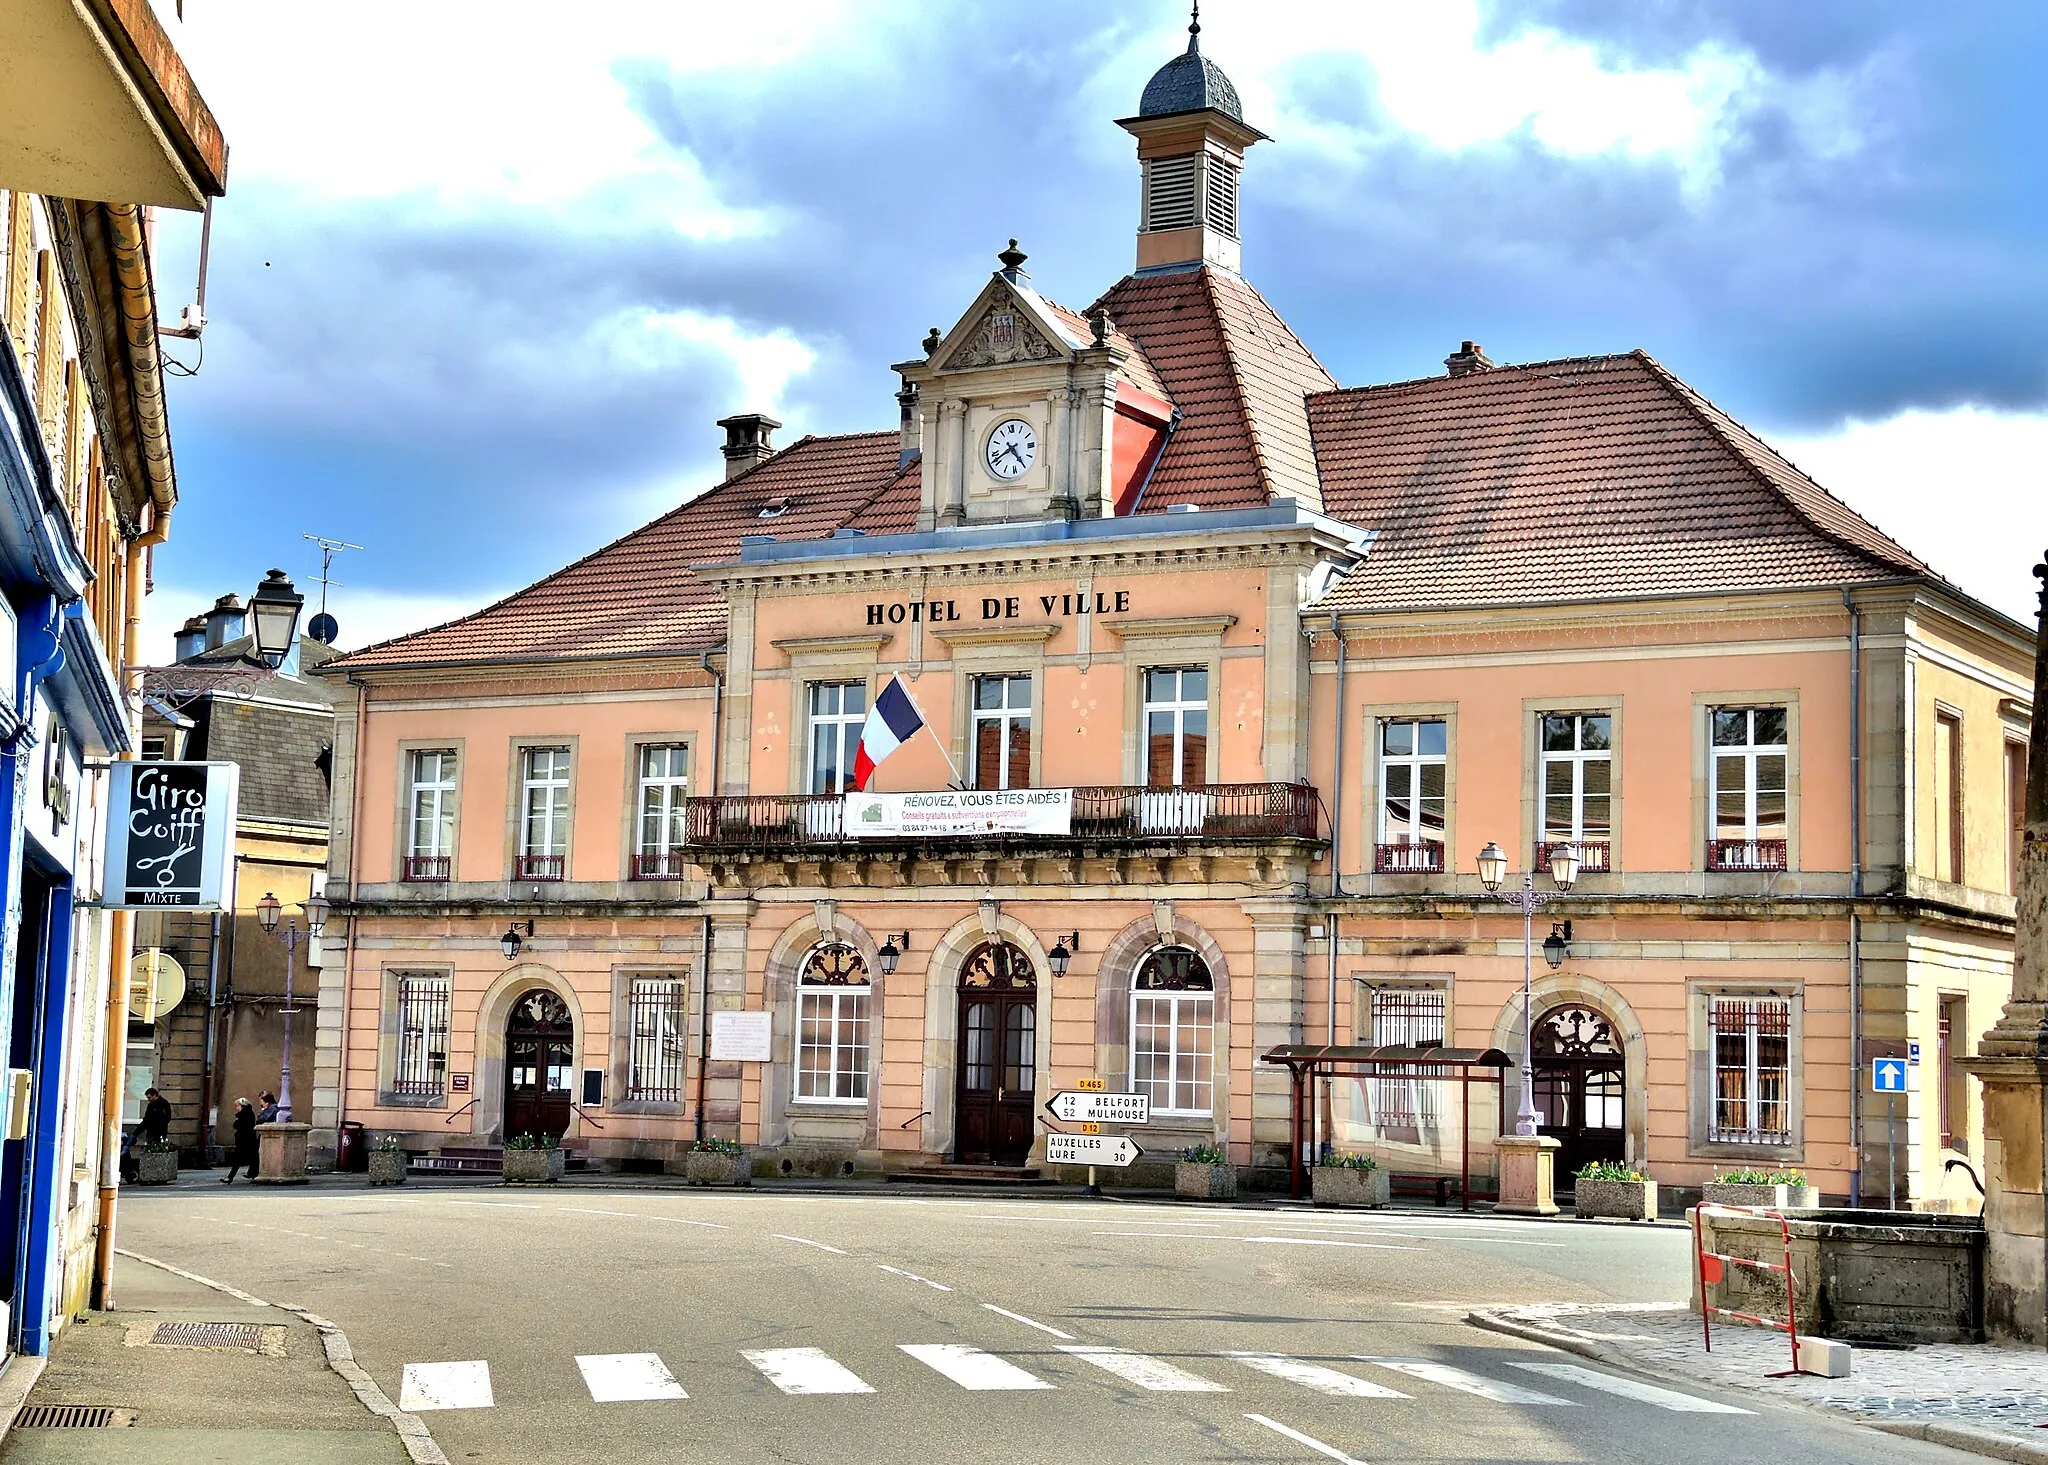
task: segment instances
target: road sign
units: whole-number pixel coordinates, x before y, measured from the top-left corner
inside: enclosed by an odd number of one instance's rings
[[[1065,1123],[1096,1122],[1144,1124],[1149,1122],[1149,1096],[1139,1094],[1059,1091],[1044,1106],[1057,1119]]]
[[[1907,1062],[1909,1067],[1919,1067],[1921,1060],[1921,1043],[1917,1041],[1909,1041],[1908,1046]]]
[[[1907,1062],[1900,1057],[1873,1059],[1873,1090],[1879,1093],[1900,1093],[1906,1091]]]
[[[1047,1133],[1045,1162],[1049,1164],[1084,1165],[1118,1168],[1128,1167],[1144,1153],[1139,1147],[1126,1136],[1113,1136]]]

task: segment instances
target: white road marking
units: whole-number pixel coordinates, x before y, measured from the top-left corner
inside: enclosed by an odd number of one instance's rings
[[[726,1225],[644,1213],[634,1213],[579,1207],[559,1206],[557,1210],[565,1212],[674,1224],[711,1229],[731,1229]]]
[[[1260,1414],[1246,1413],[1243,1417],[1279,1433],[1344,1465],[1366,1465],[1332,1446]]]
[[[817,1347],[758,1350],[742,1350],[743,1356],[784,1393],[793,1395],[872,1394],[876,1390]]]
[[[953,1288],[905,1270],[886,1265],[878,1264],[880,1270],[927,1286],[943,1292],[953,1292]]]
[[[1360,1360],[1499,1403],[1576,1407],[1575,1402],[1511,1384],[1496,1381],[1447,1365],[1424,1359],[1359,1356]]]
[[[685,1399],[687,1394],[657,1354],[651,1352],[603,1355],[578,1355],[576,1361],[594,1403],[652,1400]]]
[[[1072,1341],[1076,1336],[1037,1321],[992,1303],[982,1303],[983,1308],[1055,1337]]]
[[[404,1365],[402,1375],[399,1409],[410,1412],[493,1407],[494,1400],[487,1361],[478,1360]]]
[[[1203,1232],[1113,1231],[1112,1231],[1097,1231],[1090,1234],[1097,1236],[1154,1239],[1184,1239],[1229,1240],[1233,1238]]]
[[[1059,1350],[1091,1363],[1138,1387],[1153,1391],[1170,1392],[1230,1392],[1227,1387],[1199,1377],[1163,1360],[1115,1348],[1090,1345],[1061,1344]]]
[[[967,1345],[949,1344],[898,1345],[902,1351],[969,1390],[978,1391],[1053,1389],[1053,1385],[1004,1359]]]
[[[776,1233],[771,1233],[774,1238],[808,1246],[837,1255],[847,1255],[848,1253],[838,1248],[804,1238]]]
[[[1403,1251],[1421,1251],[1427,1248],[1413,1246],[1391,1245],[1381,1243],[1350,1241],[1315,1237],[1273,1236],[1251,1236],[1238,1239],[1249,1244],[1281,1244]]]
[[[445,1204],[474,1207],[526,1209],[543,1209],[539,1203],[522,1203],[468,1200],[448,1200]]]
[[[1751,1415],[1754,1411],[1662,1388],[1633,1379],[1604,1373],[1573,1364],[1507,1360],[1514,1367],[1675,1412]]]
[[[1343,1397],[1406,1399],[1409,1395],[1337,1370],[1280,1355],[1236,1352],[1227,1355],[1254,1369],[1328,1395]]]

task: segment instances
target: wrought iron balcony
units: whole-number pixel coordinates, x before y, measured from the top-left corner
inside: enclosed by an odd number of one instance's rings
[[[681,846],[659,850],[642,850],[634,854],[632,864],[632,879],[637,880],[669,880],[685,878],[690,862],[687,850]]]
[[[713,853],[847,850],[907,843],[976,845],[995,840],[1010,846],[1141,845],[1174,842],[1230,843],[1318,839],[1318,799],[1314,787],[1305,783],[1256,783],[1174,788],[1108,787],[1074,788],[1069,834],[927,835],[878,838],[849,837],[844,826],[844,799],[838,795],[775,795],[692,797],[686,802],[687,842],[692,851]]]
[[[1400,843],[1374,845],[1374,869],[1376,873],[1404,874],[1441,873],[1445,870],[1445,845],[1433,839]]]
[[[1712,871],[1782,872],[1788,868],[1788,842],[1783,839],[1715,839],[1708,842],[1706,852],[1706,867]]]
[[[528,882],[559,882],[565,877],[565,856],[561,854],[520,854],[516,860],[516,880]]]
[[[1603,874],[1612,871],[1610,844],[1605,840],[1557,841],[1541,841],[1536,844],[1533,868],[1539,871],[1547,870],[1553,851],[1565,848],[1577,850],[1580,874]]]
[[[403,866],[403,880],[407,882],[445,882],[451,879],[452,856],[443,854],[405,855]]]

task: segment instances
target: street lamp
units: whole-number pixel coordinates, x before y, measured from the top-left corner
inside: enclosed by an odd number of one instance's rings
[[[255,649],[258,656],[272,667],[278,666],[290,652],[297,624],[304,600],[281,569],[271,569],[248,602]]]
[[[280,928],[282,906],[273,893],[267,892],[255,906],[259,922],[265,933],[283,940],[287,949],[287,973],[284,1005],[280,1011],[283,1022],[281,1068],[276,1122],[292,1123],[291,1093],[292,1065],[292,1019],[297,1013],[294,1001],[296,951],[301,941],[320,937],[331,904],[316,892],[300,905],[306,916],[306,931],[302,934],[295,920],[285,920]]]
[[[910,946],[910,934],[906,931],[886,934],[884,943],[879,949],[877,954],[881,970],[885,976],[893,974],[897,968],[901,956]]]
[[[1069,934],[1056,938],[1056,943],[1047,954],[1050,968],[1055,979],[1063,977],[1067,972],[1073,955],[1078,949],[1080,942],[1077,930]]]
[[[1568,893],[1580,872],[1577,847],[1567,844],[1551,847],[1548,870],[1557,890],[1543,893],[1534,888],[1534,871],[1526,872],[1520,888],[1504,890],[1508,860],[1496,842],[1489,841],[1477,859],[1480,880],[1488,894],[1519,909],[1524,916],[1524,1038],[1522,1049],[1520,1101],[1516,1117],[1516,1135],[1530,1138],[1538,1135],[1539,1119],[1533,1100],[1532,1041],[1532,1014],[1533,916],[1535,911]],[[1552,960],[1549,940],[1545,944],[1546,959],[1554,967],[1562,963],[1565,943],[1553,932],[1558,948],[1556,958]]]
[[[500,939],[500,949],[506,961],[510,962],[517,959],[523,947],[523,942],[519,929],[519,923],[512,921]],[[530,918],[525,924],[525,936],[529,938],[535,933],[535,922]]]

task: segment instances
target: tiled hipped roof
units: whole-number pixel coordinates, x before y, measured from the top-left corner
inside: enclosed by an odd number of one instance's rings
[[[1570,600],[1853,582],[1929,574],[1928,566],[1855,514],[1643,352],[1508,367],[1314,396],[1308,402],[1327,513],[1377,532],[1366,563],[1324,605],[1357,610]]]
[[[787,539],[819,538],[845,525],[895,524],[907,492],[910,518],[915,518],[917,474],[899,472],[899,435],[891,431],[831,437],[806,437],[763,463],[512,596],[458,620],[351,653],[334,664],[346,669],[439,663],[566,660],[675,653],[718,647],[725,639],[726,611],[722,595],[701,583],[692,567],[738,557],[742,535],[771,534]]]

